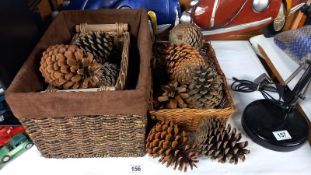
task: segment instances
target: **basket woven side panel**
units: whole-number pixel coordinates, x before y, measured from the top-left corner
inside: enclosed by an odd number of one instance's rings
[[[26,119],[21,121],[30,137],[44,157],[53,158],[65,158],[88,157],[136,157],[143,156],[145,153],[144,149],[145,141],[145,130],[147,122],[147,117],[135,115],[113,116],[103,115],[105,116],[86,116],[64,117],[53,118],[31,119]]]
[[[162,109],[158,110],[150,111],[152,118],[158,120],[168,120],[172,121],[180,126],[184,129],[188,131],[195,131],[198,126],[200,122],[203,118],[216,117],[220,119],[225,123],[228,119],[236,110],[231,92],[229,91],[226,79],[224,73],[223,73],[217,60],[215,52],[210,43],[205,43],[201,52],[203,56],[209,58],[209,64],[215,67],[216,70],[221,77],[224,83],[223,85],[224,93],[224,98],[219,108],[213,109],[191,109],[187,108],[171,109]]]
[[[128,72],[129,57],[129,53],[130,37],[128,32],[124,32],[123,35],[123,44],[122,57],[120,67],[120,72],[116,82],[116,89],[124,89],[126,84]]]

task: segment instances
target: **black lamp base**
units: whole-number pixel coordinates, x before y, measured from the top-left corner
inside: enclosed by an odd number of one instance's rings
[[[294,108],[289,112],[281,107],[266,100],[258,100],[249,104],[244,111],[242,118],[242,125],[244,129],[251,139],[258,144],[269,149],[277,151],[286,152],[295,150],[299,148],[307,140],[309,131],[308,123],[301,113]]]

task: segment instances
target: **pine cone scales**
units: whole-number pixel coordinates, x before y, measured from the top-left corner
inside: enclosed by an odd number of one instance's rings
[[[197,161],[198,163],[197,156],[195,151],[195,146],[191,144],[187,135],[186,132],[179,129],[178,126],[168,121],[161,121],[154,126],[151,130],[147,138],[146,145],[146,150],[151,156],[156,157],[162,157],[158,160],[163,164],[166,164],[167,167],[174,166],[174,169],[178,168],[181,171],[186,171],[189,165],[192,170],[196,165]]]
[[[182,84],[189,84],[191,81],[193,75],[194,69],[198,67],[206,64],[203,58],[197,50],[189,45],[182,44],[180,45],[172,45],[168,47],[167,48],[165,52],[167,56],[165,58],[166,69],[167,69],[169,74],[171,78],[177,81]]]
[[[77,46],[73,45],[65,45],[61,44],[48,47],[48,49],[44,52],[40,62],[40,71],[45,79],[45,81],[55,87],[63,89],[67,89],[88,88],[97,87],[101,76],[102,76],[101,65],[97,63],[92,54],[88,53],[84,54]]]
[[[103,75],[100,79],[100,85],[109,86],[114,86],[116,83],[117,77],[118,79],[119,67],[118,69],[117,65],[107,62],[105,62],[102,67],[101,69],[103,73]]]
[[[187,99],[189,95],[186,93],[187,89],[186,85],[180,85],[178,82],[174,81],[166,85],[163,85],[161,88],[163,92],[158,98],[158,102],[160,103],[160,108],[166,108],[170,109],[181,108],[186,108],[187,106],[185,98],[186,99]]]
[[[90,32],[86,33],[82,33],[77,36],[79,37],[74,38],[72,42],[72,43],[76,45],[80,48],[87,52],[89,52],[93,54],[97,62],[103,64],[107,59],[110,55],[113,47],[113,37],[108,34],[101,32]]]
[[[215,71],[210,68],[206,66],[201,66],[196,69],[195,69],[193,78],[189,86],[188,87],[189,99],[188,97],[187,104],[188,102],[190,108],[214,108],[220,104],[223,98],[223,82],[220,76]]]
[[[248,144],[248,141],[243,142],[239,142],[241,138],[241,134],[236,132],[236,129],[231,129],[230,123],[227,127],[218,119],[214,118],[210,118],[202,121],[197,131],[196,143],[198,146],[198,152],[200,155],[204,155],[212,159],[215,159],[222,163],[227,162],[237,164],[239,159],[243,161],[245,160],[245,154],[251,153],[249,150],[245,149]]]
[[[188,44],[198,49],[202,47],[203,45],[203,36],[200,30],[195,25],[191,24],[180,24],[176,26],[170,31],[169,38],[170,42],[174,44]]]

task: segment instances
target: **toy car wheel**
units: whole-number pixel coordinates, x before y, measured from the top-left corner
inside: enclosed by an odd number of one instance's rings
[[[25,147],[25,149],[29,149],[34,145],[32,143],[28,143]]]
[[[7,163],[11,158],[11,157],[7,155],[5,156],[1,159],[2,164],[3,163]]]
[[[286,13],[285,4],[283,3],[281,3],[280,9],[277,16],[271,24],[269,24],[269,26],[265,29],[264,33],[266,37],[271,37],[278,33],[280,33],[284,27],[286,22]]]

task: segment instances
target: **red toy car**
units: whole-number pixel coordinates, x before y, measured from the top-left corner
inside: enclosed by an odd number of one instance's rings
[[[192,8],[188,11],[184,13],[182,18],[187,20],[192,19],[193,22],[202,29],[204,35],[211,36],[209,35],[231,34],[235,34],[239,33],[258,29],[263,28],[269,25],[269,30],[271,31],[278,32],[282,30],[285,24],[286,18],[287,16],[292,14],[301,8],[305,4],[305,0],[193,0],[191,3]]]
[[[26,132],[25,131],[25,129],[21,126],[0,126],[0,147],[1,147],[9,142],[12,137],[18,134]]]

